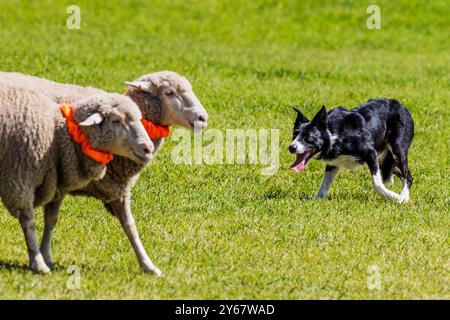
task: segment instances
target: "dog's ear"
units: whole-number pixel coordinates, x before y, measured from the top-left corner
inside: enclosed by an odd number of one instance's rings
[[[296,126],[298,124],[305,123],[309,122],[309,121],[298,108],[294,107],[293,108],[297,113],[297,117],[295,122]]]
[[[326,129],[327,127],[327,111],[325,106],[323,105],[321,109],[319,111],[315,116],[312,121],[312,123],[321,129]]]

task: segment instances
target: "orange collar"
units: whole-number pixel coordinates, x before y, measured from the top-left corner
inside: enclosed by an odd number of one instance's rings
[[[170,135],[170,130],[169,126],[163,126],[155,123],[149,120],[142,118],[141,122],[143,125],[149,137],[154,140],[162,138],[167,137]],[[124,96],[128,96],[128,90],[124,92]]]
[[[160,125],[154,123],[149,120],[142,118],[141,121],[149,137],[154,140],[159,138],[168,137],[170,134],[170,129],[168,126],[164,126]]]
[[[74,114],[73,105],[64,103],[60,105],[60,109],[65,118],[66,118],[67,130],[74,140],[81,145],[82,152],[87,156],[96,161],[100,164],[105,165],[109,163],[113,158],[113,154],[109,152],[106,152],[94,149],[88,140],[86,136],[74,119]]]

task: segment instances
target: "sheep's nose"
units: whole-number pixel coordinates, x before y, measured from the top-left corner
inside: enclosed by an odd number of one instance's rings
[[[147,143],[142,143],[144,144],[140,144],[139,147],[140,152],[139,152],[143,159],[149,159],[153,156],[152,155],[154,149],[152,145]]]
[[[207,122],[208,120],[208,115],[201,115],[198,117],[198,121],[201,122]]]
[[[296,149],[294,145],[290,145],[289,148],[289,152],[291,153],[295,153],[296,151]]]

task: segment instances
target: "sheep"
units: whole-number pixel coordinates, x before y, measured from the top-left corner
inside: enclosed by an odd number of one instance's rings
[[[129,85],[124,95],[129,96],[139,107],[145,119],[155,124],[161,128],[167,128],[173,125],[179,125],[194,131],[206,129],[208,118],[208,114],[194,93],[191,85],[187,79],[174,72],[168,71],[163,71],[145,75],[133,81],[125,83]],[[119,220],[135,252],[140,266],[144,272],[153,273],[159,276],[163,273],[156,267],[148,256],[140,239],[130,207],[131,190],[145,166],[134,161],[121,157],[115,157],[108,167],[105,177],[101,180],[93,181],[82,189],[70,193],[74,195],[81,195],[93,197],[103,202],[106,209]],[[19,83],[26,80],[30,88],[39,88],[52,98],[63,96],[70,102],[82,96],[90,96],[92,88],[88,88],[83,92],[83,87],[60,84],[43,79],[17,74],[0,73],[0,79],[9,74],[7,80]],[[44,235],[42,246],[46,257],[50,262],[50,243]],[[164,136],[151,138],[155,147],[154,156],[163,144]],[[44,234],[51,233],[53,220],[44,229]]]
[[[46,251],[45,245],[50,235],[47,225],[58,215],[60,206],[65,195],[87,185],[90,181],[100,179],[106,175],[106,163],[116,155],[128,158],[137,163],[144,165],[150,161],[154,148],[141,123],[141,112],[131,99],[117,94],[102,94],[83,99],[72,105],[63,105],[59,109],[57,104],[37,92],[14,86],[0,86],[0,172],[0,197],[5,207],[20,223],[25,236],[29,257],[30,269],[44,274],[50,271],[46,257],[41,253]],[[46,231],[44,233],[44,247],[42,252],[37,243],[34,220],[34,208],[44,206]]]
[[[74,102],[83,98],[107,92],[102,90],[90,87],[84,87],[68,84],[63,84],[40,78],[19,73],[7,72],[0,72],[0,85],[5,85],[28,88],[40,93],[57,103]]]

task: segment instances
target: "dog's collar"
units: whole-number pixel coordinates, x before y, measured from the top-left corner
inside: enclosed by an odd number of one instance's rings
[[[74,118],[74,109],[73,105],[64,103],[60,105],[60,109],[62,113],[66,120],[67,127],[67,131],[76,142],[80,144],[82,152],[88,157],[94,160],[100,164],[105,165],[113,160],[113,153],[101,151],[93,148],[84,132],[81,129],[77,123]]]

